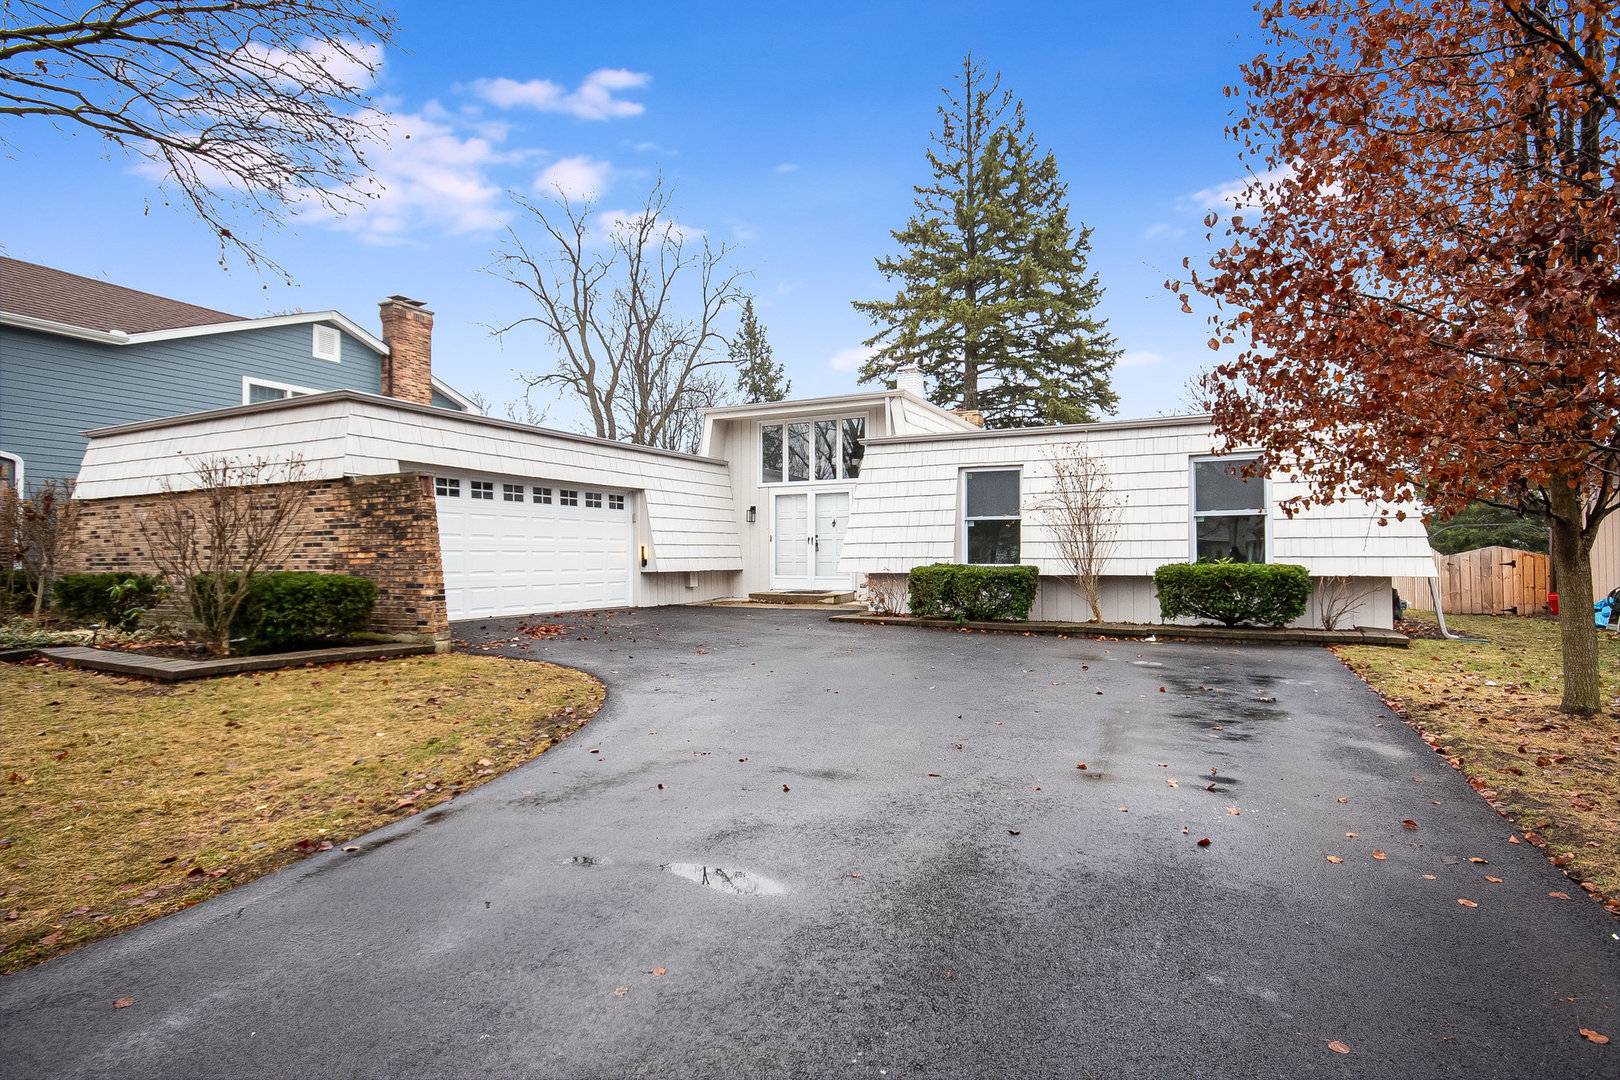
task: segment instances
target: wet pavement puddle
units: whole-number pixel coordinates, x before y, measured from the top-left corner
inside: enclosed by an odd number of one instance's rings
[[[713,890],[735,896],[754,896],[779,895],[786,891],[783,885],[757,874],[734,868],[729,870],[692,863],[673,863],[662,865],[661,869]]]

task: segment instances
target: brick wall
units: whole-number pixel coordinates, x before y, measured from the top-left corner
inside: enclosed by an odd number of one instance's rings
[[[291,554],[273,569],[342,573],[368,578],[379,586],[372,629],[380,633],[425,635],[448,641],[448,625],[435,505],[430,478],[414,474],[392,474],[317,482],[297,523],[299,536]],[[152,524],[165,496],[139,496],[81,501],[74,537],[61,572],[158,572],[148,548]]]

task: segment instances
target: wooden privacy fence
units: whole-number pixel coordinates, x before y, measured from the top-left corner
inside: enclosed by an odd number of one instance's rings
[[[1441,601],[1445,614],[1536,615],[1546,610],[1549,578],[1549,559],[1546,555],[1505,547],[1493,546],[1453,555],[1437,556]],[[1396,577],[1393,585],[1408,605],[1425,611],[1433,606],[1427,579]]]

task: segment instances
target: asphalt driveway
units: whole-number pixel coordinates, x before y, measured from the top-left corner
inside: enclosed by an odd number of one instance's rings
[[[604,711],[569,742],[454,802],[363,838],[358,855],[332,851],[181,913],[4,980],[0,1064],[5,1076],[1098,1076],[1615,1077],[1620,1069],[1620,926],[1593,902],[1548,898],[1571,887],[1360,683],[1326,651],[1109,642],[831,625],[813,610],[660,609],[577,617],[565,638],[507,651],[586,668],[610,687]],[[472,641],[511,637],[510,620],[461,627]],[[1616,1038],[1606,1047],[1582,1039],[1582,1026]]]

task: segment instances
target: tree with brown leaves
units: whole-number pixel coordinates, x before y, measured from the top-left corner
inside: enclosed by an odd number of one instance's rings
[[[1506,505],[1547,519],[1560,594],[1565,712],[1588,715],[1602,708],[1589,553],[1600,523],[1620,506],[1620,282],[1615,261],[1620,252],[1620,45],[1614,0],[1304,0],[1272,3],[1261,14],[1269,49],[1243,68],[1236,119],[1230,129],[1253,173],[1207,274],[1192,273],[1191,287],[1218,302],[1211,349],[1235,348],[1202,383],[1217,425],[1231,445],[1263,447],[1273,470],[1298,471],[1311,480],[1311,494],[1295,506],[1359,495],[1371,500],[1416,500],[1431,512],[1450,515],[1474,500]]]

